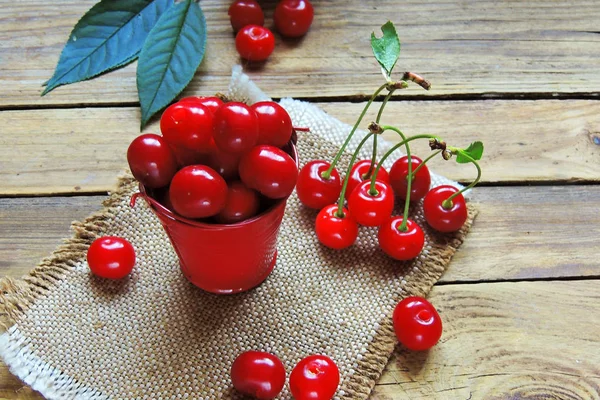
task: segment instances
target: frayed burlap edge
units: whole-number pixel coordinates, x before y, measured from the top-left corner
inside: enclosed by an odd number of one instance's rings
[[[90,215],[83,222],[77,221],[72,222],[71,227],[74,233],[70,239],[66,239],[64,244],[60,245],[49,257],[44,259],[25,276],[18,278],[3,277],[0,281],[0,327],[4,332],[11,326],[18,322],[35,300],[47,293],[62,280],[65,276],[80,260],[85,259],[89,245],[101,235],[115,215],[114,208],[125,196],[130,194],[132,189],[136,182],[131,175],[125,174],[119,177],[116,190],[103,203],[102,209]]]
[[[390,313],[380,324],[373,341],[369,345],[366,352],[358,363],[358,367],[355,373],[346,379],[343,386],[344,394],[341,398],[355,400],[368,398],[379,379],[392,354],[397,343],[392,322],[392,316]],[[426,297],[433,286],[443,275],[455,253],[464,241],[478,213],[476,206],[468,204],[469,211],[467,220],[463,226],[458,232],[454,233],[452,238],[447,241],[437,242],[429,252],[428,260],[420,270],[421,276],[417,279],[412,279],[416,271],[412,269],[404,278],[403,292],[398,299],[410,296],[417,296]],[[435,234],[441,238],[445,234]]]
[[[54,251],[51,256],[42,260],[28,275],[18,279],[6,277],[0,280],[0,326],[5,330],[17,323],[27,310],[38,298],[43,296],[59,283],[76,264],[86,256],[89,245],[101,235],[115,215],[114,209],[125,197],[130,195],[137,183],[131,175],[123,175],[118,179],[117,188],[103,203],[102,209],[90,215],[83,221],[74,221],[71,226],[75,234]],[[391,314],[380,323],[373,341],[369,345],[354,374],[345,379],[342,389],[345,394],[340,398],[356,400],[368,398],[389,360],[397,343],[392,325]],[[419,279],[412,279],[415,272],[413,268],[404,278],[403,293],[399,294],[399,298],[411,295],[426,296],[432,287],[443,274],[453,256],[463,242],[478,212],[473,204],[469,204],[469,216],[463,228],[447,240],[438,241],[429,252],[428,261],[420,271],[421,275]]]

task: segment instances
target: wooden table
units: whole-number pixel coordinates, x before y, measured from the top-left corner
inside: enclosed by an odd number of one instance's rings
[[[290,96],[312,101],[339,119],[352,124],[367,97],[381,82],[381,75],[369,48],[369,34],[389,19],[396,23],[403,45],[399,69],[421,73],[434,84],[430,93],[414,86],[398,95],[386,114],[407,133],[436,133],[461,146],[479,138],[486,144],[483,182],[472,194],[481,211],[468,238],[429,297],[441,312],[445,327],[441,343],[427,355],[397,349],[374,392],[374,399],[600,399],[600,185],[600,31],[600,3],[596,0],[558,1],[449,0],[445,1],[315,1],[316,17],[310,33],[302,41],[284,42],[278,38],[276,50],[264,67],[247,71],[264,91],[275,98]],[[69,223],[94,212],[115,184],[117,174],[126,169],[125,148],[140,131],[134,64],[94,80],[60,88],[41,98],[41,84],[50,77],[73,24],[95,1],[0,0],[0,275],[18,277],[29,270],[69,235]],[[228,1],[202,0],[201,5],[207,17],[209,42],[206,58],[184,95],[225,92],[232,65],[239,63],[227,14]],[[2,366],[0,370],[0,398],[35,399],[40,397],[16,379]],[[463,183],[473,179],[473,169],[434,162],[433,169]],[[275,1],[264,2],[270,24]],[[144,131],[158,131],[156,121]]]

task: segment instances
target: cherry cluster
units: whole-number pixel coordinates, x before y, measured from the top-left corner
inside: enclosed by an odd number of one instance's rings
[[[476,184],[480,177],[481,170],[469,149],[452,148],[435,135],[418,135],[407,137],[396,127],[379,124],[383,111],[393,92],[398,89],[406,87],[408,80],[415,81],[427,88],[430,84],[418,75],[406,72],[402,81],[386,83],[379,88],[368,103],[346,140],[331,163],[324,160],[313,160],[305,164],[299,173],[297,185],[297,193],[300,200],[305,206],[320,210],[316,218],[315,229],[319,241],[326,246],[335,249],[344,249],[353,244],[357,238],[359,225],[370,227],[379,227],[378,238],[380,248],[389,256],[397,260],[408,260],[416,258],[421,252],[426,242],[422,228],[413,220],[408,218],[409,206],[423,199],[423,213],[426,221],[431,228],[441,232],[455,232],[464,225],[468,214],[463,192]],[[449,185],[443,185],[431,188],[431,175],[425,163],[440,153],[446,160],[457,154],[462,162],[473,162],[478,170],[478,177],[471,185],[461,190]],[[346,176],[343,182],[335,166],[375,97],[386,87],[389,92],[381,106],[376,120],[369,125],[369,132],[365,135],[352,156]],[[398,133],[401,141],[393,147],[378,161],[377,156],[377,136],[387,131]],[[427,139],[434,153],[424,160],[411,154],[409,143],[418,139]],[[369,139],[373,139],[373,155],[371,159],[355,161],[360,150]],[[381,165],[399,147],[404,147],[407,155],[396,159],[389,172]],[[397,216],[392,216],[396,200],[404,201],[404,214]]]
[[[236,0],[231,5],[228,11],[232,28],[237,33],[235,41],[237,50],[241,57],[249,61],[265,61],[273,53],[275,46],[275,39],[272,31],[264,26],[264,13],[259,3],[255,0]],[[289,38],[297,38],[306,34],[312,24],[314,13],[313,8],[309,0],[281,0],[277,5],[273,17],[276,30],[283,36]]]
[[[279,104],[269,101],[258,102],[251,106],[238,102],[224,102],[216,97],[187,97],[168,107],[162,115],[160,122],[162,136],[154,134],[143,134],[132,141],[127,152],[127,158],[132,173],[138,181],[153,192],[153,196],[167,208],[184,217],[210,223],[232,224],[251,218],[277,201],[288,197],[293,191],[297,180],[298,168],[290,142],[294,130],[288,113]]]

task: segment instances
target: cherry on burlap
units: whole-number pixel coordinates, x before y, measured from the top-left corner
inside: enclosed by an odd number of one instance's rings
[[[464,239],[476,213],[471,206],[466,227],[454,234],[438,234],[428,229],[418,204],[412,208],[412,215],[426,231],[426,246],[421,256],[412,262],[396,262],[378,250],[376,229],[362,228],[356,245],[343,251],[334,251],[320,246],[314,234],[315,211],[302,207],[294,193],[289,199],[278,242],[279,255],[274,271],[262,285],[246,293],[229,296],[210,295],[191,285],[180,272],[177,258],[158,220],[142,200],[131,209],[128,199],[138,190],[135,181],[127,175],[119,180],[118,187],[99,211],[83,222],[74,224],[75,235],[22,280],[4,279],[1,283],[0,306],[10,327],[0,338],[0,355],[18,377],[50,399],[205,399],[238,398],[230,383],[228,370],[238,353],[253,349],[274,353],[282,359],[288,373],[301,358],[314,353],[326,354],[335,360],[343,376],[335,399],[363,399],[369,396],[396,344],[390,317],[396,302],[408,295],[426,295],[448,266],[451,258]],[[317,158],[331,160],[350,128],[311,104],[285,98],[281,103],[291,115],[294,125],[310,127],[311,133],[299,133],[298,146],[301,163]],[[91,275],[85,259],[88,245],[102,234],[126,237],[136,248],[138,259],[133,274],[119,282],[98,279]],[[250,103],[267,98],[239,69],[235,67],[228,98]],[[433,184],[450,183],[447,179],[434,175]],[[290,399],[287,386],[278,398]],[[367,148],[362,154],[367,158],[371,150]]]

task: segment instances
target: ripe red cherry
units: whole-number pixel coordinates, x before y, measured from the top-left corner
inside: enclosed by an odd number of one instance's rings
[[[333,249],[340,250],[351,246],[355,241],[358,235],[358,225],[346,208],[342,208],[343,217],[337,216],[338,207],[337,203],[325,207],[318,213],[315,224],[315,230],[318,240],[324,245]]]
[[[421,228],[413,221],[408,218],[406,231],[402,231],[398,229],[401,225],[403,219],[400,215],[390,219],[380,227],[378,234],[379,246],[387,255],[394,259],[402,261],[414,259],[420,254],[424,246],[424,234]]]
[[[329,357],[322,355],[312,355],[303,359],[295,366],[290,375],[290,390],[294,398],[298,400],[329,400],[333,398],[339,384],[340,376],[338,367]]]
[[[371,181],[365,181],[359,184],[350,195],[348,199],[348,208],[357,222],[362,225],[367,226],[380,226],[389,219],[393,211],[394,205],[394,194],[390,185],[384,182],[375,180],[375,187],[377,194],[371,194],[370,189]]]
[[[235,41],[237,51],[241,57],[249,61],[256,61],[254,62],[265,61],[271,55],[275,47],[275,39],[273,33],[267,28],[257,25],[248,25],[244,27],[237,33]]]
[[[254,110],[242,103],[236,102],[231,102],[223,104],[217,111],[214,116],[214,126],[213,135],[216,146],[223,151],[227,152],[240,154],[249,150],[256,144],[258,137],[258,119]]]
[[[285,146],[290,140],[293,128],[290,116],[285,109],[275,102],[269,101],[264,101],[253,104],[251,108],[257,113],[259,130],[258,144],[267,144],[279,147]]]
[[[334,168],[331,173],[330,178],[326,179],[322,177],[322,173],[328,170],[331,164],[322,160],[314,160],[309,162],[300,170],[296,186],[296,190],[299,200],[307,207],[319,210],[328,205],[336,202],[341,191],[342,185],[338,171]]]
[[[216,219],[219,223],[226,224],[236,223],[247,219],[257,214],[260,204],[259,196],[257,192],[247,187],[240,181],[233,181],[228,186],[227,200],[224,208],[217,214]]]
[[[87,261],[91,271],[95,275],[103,278],[114,279],[121,279],[128,275],[132,270],[134,266],[136,258],[135,251],[132,245],[124,238],[113,236],[105,236],[97,239],[90,245],[87,254]]]
[[[288,197],[293,191],[297,180],[298,170],[296,163],[292,157],[279,148],[268,145],[258,145],[253,148],[241,158],[239,166],[239,172],[241,180],[249,187],[256,190],[265,196],[272,199],[279,199]]]
[[[369,170],[371,165],[371,160],[362,160],[355,163],[350,172],[350,176],[348,179],[348,183],[346,191],[346,197],[361,183],[371,178],[372,174],[369,174]],[[389,183],[389,176],[387,171],[382,167],[378,172],[376,180],[384,182]],[[372,172],[374,172],[374,168]]]
[[[176,148],[180,147],[199,152],[207,150],[212,137],[213,125],[213,113],[209,111],[206,107],[198,103],[188,102],[178,102],[170,106],[163,112],[160,122],[160,128],[163,136],[168,143]]]
[[[395,161],[390,170],[390,182],[395,193],[400,199],[406,199],[407,190],[408,162],[408,157],[404,156]],[[423,165],[413,177],[411,185],[411,195],[410,200],[415,201],[419,200],[425,196],[429,189],[431,182],[431,177],[427,165]],[[411,155],[411,162],[413,172],[422,163],[421,159]]]
[[[230,6],[228,12],[232,28],[236,32],[248,25],[264,25],[264,13],[259,3],[254,0],[235,0]]]
[[[141,183],[148,188],[160,188],[168,185],[177,171],[177,162],[167,142],[160,136],[153,134],[143,134],[132,141],[128,148],[127,155],[129,166],[134,177]]]
[[[459,230],[464,224],[468,216],[468,212],[465,200],[462,194],[452,199],[450,208],[445,208],[443,204],[445,200],[458,191],[458,189],[449,185],[443,185],[434,188],[429,191],[425,197],[423,205],[423,210],[426,221],[432,228],[440,232],[453,232]]]
[[[179,100],[179,103],[185,103],[190,102],[199,104],[204,106],[208,109],[214,114],[219,107],[225,103],[219,98],[212,96],[189,96]]]
[[[192,165],[184,168],[177,172],[173,178],[169,190],[169,196],[175,211],[181,215],[188,218],[203,218],[213,216],[220,212],[224,208],[227,198],[227,185],[224,179],[215,171],[209,167],[202,165]]]
[[[210,152],[207,154],[205,164],[218,172],[225,180],[230,181],[239,178],[238,170],[241,154],[228,153],[218,148],[213,142]]]
[[[425,299],[416,296],[406,298],[399,302],[395,308],[393,315],[393,322],[395,333],[400,343],[410,350],[420,351],[432,348],[439,340],[442,334],[442,325],[441,318],[432,304]]]
[[[313,21],[314,11],[310,1],[306,0],[281,0],[276,7],[274,15],[274,20],[277,31],[283,36],[292,37],[300,37],[307,33]]]
[[[248,351],[241,354],[237,357],[232,365],[230,374],[234,388],[243,394],[262,400],[274,399],[281,391],[285,383],[286,377],[285,368],[282,362],[275,356],[269,353],[256,351]]]

